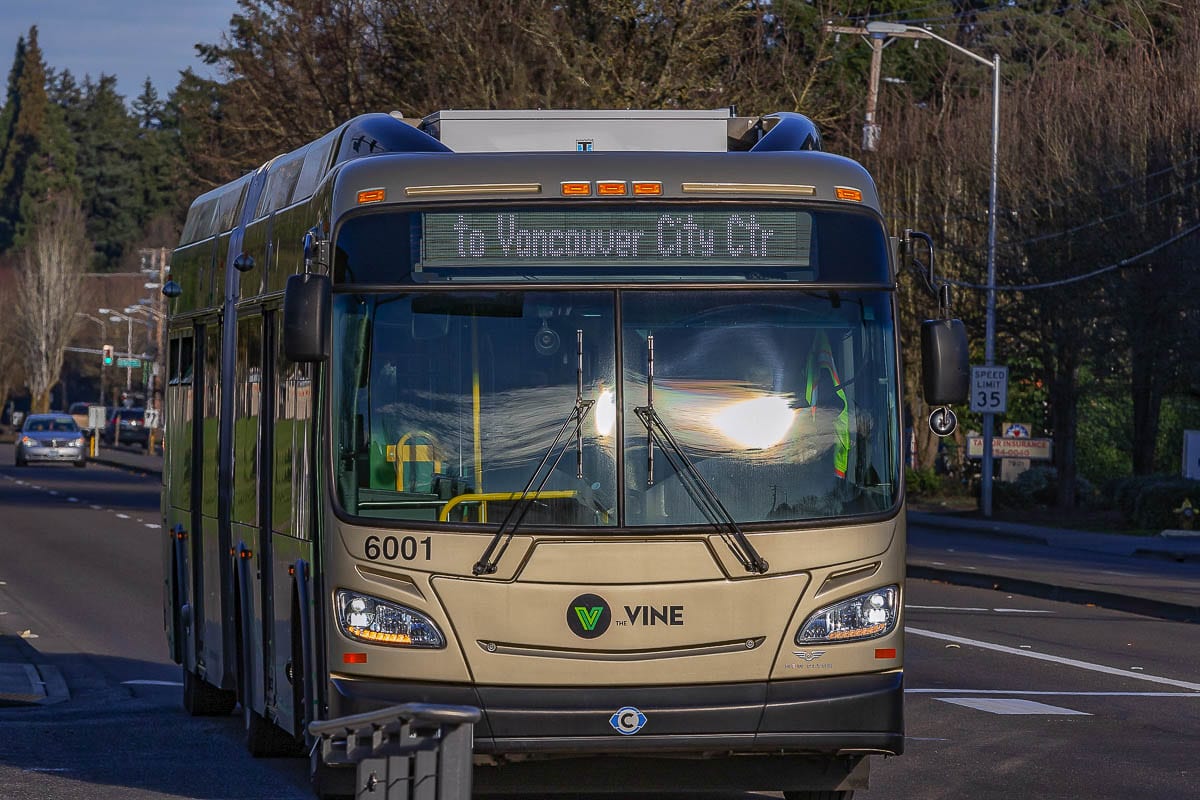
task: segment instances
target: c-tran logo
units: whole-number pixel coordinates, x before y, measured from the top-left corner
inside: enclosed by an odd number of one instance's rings
[[[632,735],[640,731],[647,721],[647,717],[635,707],[627,706],[619,709],[609,718],[610,725],[619,733],[623,735]]]

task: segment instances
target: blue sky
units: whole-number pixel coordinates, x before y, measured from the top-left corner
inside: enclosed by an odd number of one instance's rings
[[[0,0],[0,94],[4,91],[18,37],[27,33],[32,24],[38,27],[39,43],[47,65],[58,70],[69,69],[81,83],[85,73],[95,78],[102,73],[118,76],[118,90],[130,102],[140,93],[144,80],[149,77],[163,100],[178,82],[179,72],[189,67],[206,77],[216,77],[196,56],[194,44],[218,42],[237,6],[236,0]]]

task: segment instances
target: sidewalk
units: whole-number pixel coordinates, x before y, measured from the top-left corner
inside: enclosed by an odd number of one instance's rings
[[[161,476],[163,468],[163,455],[147,455],[143,449],[124,449],[112,447],[106,447],[102,445],[97,456],[88,458],[91,462],[154,475]]]
[[[1105,607],[1179,621],[1200,622],[1200,537],[1181,530],[1176,535],[1144,537],[1068,530],[934,513],[908,512],[908,575],[913,576]]]

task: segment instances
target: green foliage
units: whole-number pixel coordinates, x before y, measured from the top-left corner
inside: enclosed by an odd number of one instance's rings
[[[1133,522],[1138,508],[1138,496],[1148,487],[1175,480],[1171,475],[1136,475],[1131,477],[1123,477],[1105,483],[1103,491],[1104,498],[1129,522]]]
[[[1044,466],[1035,466],[1023,472],[1012,482],[998,481],[993,484],[993,502],[999,508],[1015,510],[1027,509],[1034,506],[1042,506],[1047,507],[1055,505],[1058,491],[1058,472],[1054,467]],[[1092,484],[1084,478],[1077,477],[1075,483],[1075,492],[1076,504],[1082,506],[1095,505],[1098,495]]]
[[[1200,481],[1176,479],[1148,483],[1138,494],[1134,507],[1133,520],[1139,527],[1151,530],[1183,527],[1178,510],[1185,499],[1190,501],[1193,507],[1200,508]]]
[[[1093,385],[1084,389],[1078,405],[1078,441],[1076,458],[1080,474],[1099,484],[1117,477],[1130,475],[1132,471],[1131,453],[1132,405],[1127,388],[1123,393],[1105,391],[1101,386]]]
[[[142,165],[140,159],[130,157],[140,150],[139,130],[135,121],[126,110],[123,97],[116,92],[116,77],[102,74],[97,81],[85,80],[80,103],[69,110],[69,121],[78,150],[78,169],[88,221],[88,234],[95,244],[95,266],[101,270],[112,269],[120,263],[129,245],[138,237],[150,211],[144,205]]]
[[[1165,398],[1162,409],[1156,450],[1155,469],[1159,472],[1178,474],[1182,459],[1182,451],[1184,430],[1200,430],[1200,393],[1184,396],[1176,396]]]
[[[909,496],[923,498],[931,497],[937,495],[942,487],[941,479],[932,468],[907,468],[905,472],[906,484],[906,489]]]
[[[28,39],[19,39],[13,69],[10,74],[4,111],[0,121],[0,253],[25,243],[38,204],[58,192],[76,190],[74,149],[58,107],[50,103],[46,90],[46,69],[37,40],[37,26],[30,28]]]

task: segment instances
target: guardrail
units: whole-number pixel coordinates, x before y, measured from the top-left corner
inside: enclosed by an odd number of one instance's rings
[[[372,800],[467,800],[471,797],[473,726],[481,717],[480,709],[468,706],[451,706],[410,703],[365,713],[309,723],[308,731],[319,740],[319,754],[325,764],[332,767],[357,765],[354,798]]]

